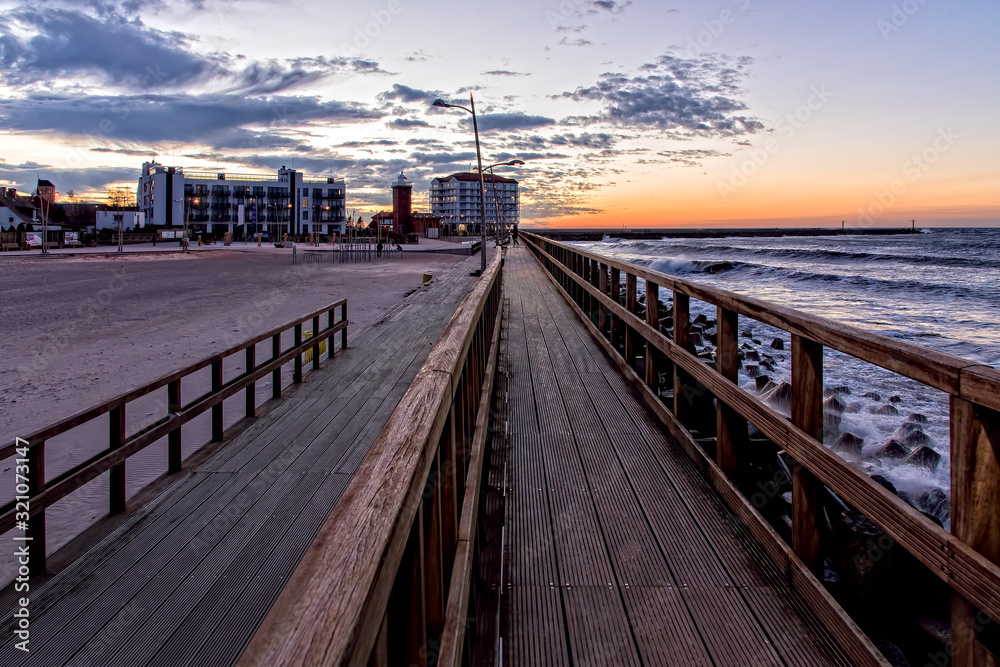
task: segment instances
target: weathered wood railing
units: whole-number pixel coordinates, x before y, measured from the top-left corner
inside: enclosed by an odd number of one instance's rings
[[[31,571],[35,574],[45,572],[45,509],[109,470],[109,514],[119,514],[126,510],[126,459],[165,437],[168,441],[168,472],[178,472],[182,466],[182,448],[181,427],[199,415],[211,410],[211,442],[224,440],[224,401],[241,391],[245,391],[245,418],[256,417],[256,382],[268,374],[272,376],[272,399],[279,399],[282,393],[281,370],[284,364],[294,362],[292,383],[301,383],[303,376],[303,356],[311,350],[313,370],[320,368],[321,344],[329,338],[327,358],[334,356],[334,335],[341,332],[341,349],[347,348],[347,299],[342,299],[306,316],[287,323],[174,372],[47,426],[0,448],[0,460],[16,455],[28,459],[29,513],[27,536],[32,538]],[[45,479],[45,442],[104,415],[109,417],[109,445],[107,449],[50,480]],[[142,425],[134,434],[126,436],[126,413],[128,404],[165,387],[167,391],[167,414],[152,423]],[[182,402],[182,380],[207,367],[211,367],[211,390],[187,403]],[[24,504],[12,500],[0,508],[0,534],[9,530],[19,523]],[[228,382],[224,382],[224,359],[241,352],[245,353],[245,371]],[[256,360],[256,345],[271,338],[271,358],[259,364]],[[283,350],[281,337],[292,330],[292,346]],[[303,341],[303,324],[312,326],[312,335]],[[335,322],[335,314],[339,310],[341,319]]]
[[[829,599],[827,592],[811,573],[822,567],[820,556],[819,497],[824,484],[886,532],[952,589],[952,665],[987,665],[976,632],[1000,617],[1000,370],[768,303],[695,283],[525,233],[528,245],[619,365],[713,485],[846,648],[858,630]],[[823,446],[823,348],[830,347],[947,393],[950,397],[952,533],[945,530]],[[792,546],[786,544],[731,482],[747,449],[748,421],[792,457]],[[792,339],[791,421],[737,385],[739,315],[788,331]],[[683,425],[694,380],[716,397],[716,445],[714,462]],[[717,306],[716,370],[690,351],[690,302],[692,298]],[[658,297],[660,289],[672,291],[673,327],[670,339],[659,328]],[[673,375],[673,399],[665,404],[655,391],[658,371],[666,370]],[[640,277],[646,284],[646,317],[637,317],[637,281]],[[644,355],[643,378],[637,372],[636,356]],[[852,656],[858,663],[871,663],[861,651]],[[623,273],[626,293],[623,306],[621,295]]]
[[[461,664],[475,548],[479,493],[502,314],[502,262],[499,252],[459,308],[401,400],[241,658],[239,665],[394,665]]]

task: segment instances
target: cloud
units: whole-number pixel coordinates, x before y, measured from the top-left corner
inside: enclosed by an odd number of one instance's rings
[[[428,104],[441,95],[439,91],[424,91],[400,84],[393,84],[392,90],[381,93],[377,98],[381,101],[388,101],[393,100],[403,102],[425,102]]]
[[[415,129],[421,127],[431,127],[431,125],[425,121],[417,119],[397,118],[387,123],[387,126],[391,128],[404,129]]]
[[[384,114],[353,102],[323,101],[315,97],[283,96],[261,98],[227,94],[188,95],[184,94],[151,95],[77,97],[53,95],[31,95],[25,98],[0,100],[0,129],[21,132],[54,133],[87,137],[95,141],[130,141],[148,143],[160,141],[211,142],[218,139],[225,145],[232,144],[231,134],[248,125],[280,126],[310,122],[336,123],[353,122],[381,118]]]
[[[0,181],[11,183],[20,191],[29,192],[35,189],[39,173],[55,184],[58,191],[64,193],[70,190],[78,192],[106,189],[108,185],[125,181],[137,181],[140,171],[136,168],[119,168],[103,167],[72,169],[57,168],[50,165],[27,162],[20,164],[9,164],[0,159]]]
[[[484,76],[506,76],[517,77],[530,76],[530,74],[506,70],[492,70],[484,72],[483,73]]]
[[[592,4],[595,10],[600,10],[612,14],[622,14],[633,3],[629,0],[623,3],[612,0],[595,0]]]
[[[340,73],[386,74],[375,61],[359,58],[300,57],[286,60],[247,61],[246,57],[224,53],[196,53],[197,39],[181,32],[167,32],[147,27],[129,8],[129,3],[117,4],[94,0],[87,4],[96,15],[75,7],[71,9],[49,6],[41,8],[23,6],[12,12],[13,23],[28,36],[19,38],[9,31],[0,37],[0,63],[7,69],[2,79],[11,86],[42,84],[53,90],[68,83],[73,86],[94,82],[132,92],[195,91],[200,89],[249,95],[274,94],[303,86]]]
[[[639,74],[603,73],[593,86],[578,88],[560,95],[581,102],[595,101],[602,104],[604,109],[601,115],[581,118],[583,122],[605,121],[624,126],[668,130],[680,129],[702,134],[728,136],[757,132],[764,126],[754,118],[741,114],[748,107],[736,96],[741,92],[738,85],[751,61],[748,57],[736,58],[707,54],[688,59],[666,54],[653,63],[641,66]]]
[[[589,40],[580,38],[573,41],[569,41],[567,37],[563,37],[558,43],[559,45],[572,46],[589,46],[593,44],[593,42]]]
[[[473,152],[449,153],[451,152],[435,153],[431,153],[415,152],[410,155],[411,160],[418,163],[435,164],[466,163],[477,160],[477,154]]]
[[[549,117],[510,113],[502,113],[500,114],[489,114],[477,115],[477,121],[480,132],[487,132],[499,130],[509,131],[531,129],[555,124],[555,120]],[[471,119],[466,119],[467,123],[471,124]]]
[[[727,157],[731,154],[709,149],[687,149],[683,150],[662,151],[657,153],[657,155],[667,158],[667,162],[677,163],[686,166],[699,166],[704,159],[712,157]]]
[[[338,147],[351,148],[363,148],[377,145],[394,146],[398,144],[398,142],[390,139],[380,139],[378,140],[349,141],[338,144]]]
[[[110,83],[135,89],[156,86],[177,86],[215,74],[222,67],[215,59],[196,56],[188,51],[190,39],[179,33],[168,33],[148,28],[138,19],[129,20],[114,13],[100,19],[82,12],[48,7],[35,9],[21,8],[11,14],[19,23],[36,34],[21,41],[7,33],[3,47],[3,61],[9,68],[5,78],[9,84],[16,85],[46,81],[52,78],[86,75],[101,75]]]

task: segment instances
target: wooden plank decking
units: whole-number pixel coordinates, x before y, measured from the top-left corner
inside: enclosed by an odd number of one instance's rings
[[[481,260],[474,256],[407,299],[405,305],[363,333],[352,333],[351,348],[310,376],[286,400],[132,516],[92,550],[31,593],[31,654],[15,650],[9,641],[0,653],[0,665],[227,665],[235,662],[431,349],[456,308],[476,280],[468,274]],[[11,613],[5,614],[4,631],[12,637]]]
[[[506,430],[498,424],[489,479],[503,497],[504,542],[499,631],[503,665],[849,665],[849,660],[775,570],[766,556],[672,441],[573,312],[525,248],[508,252],[506,281],[510,328],[503,358],[505,391],[498,393],[500,415],[506,414]],[[485,632],[471,649],[473,661],[488,659],[495,644]],[[478,618],[489,619],[489,595],[480,596]],[[496,562],[490,554],[482,554],[480,563]],[[497,503],[496,492],[484,502]]]

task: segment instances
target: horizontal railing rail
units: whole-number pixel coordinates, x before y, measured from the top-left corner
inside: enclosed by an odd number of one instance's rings
[[[857,509],[952,588],[954,595],[952,609],[953,644],[958,665],[974,651],[974,642],[957,643],[976,628],[976,608],[995,622],[1000,620],[1000,511],[996,499],[1000,489],[1000,370],[783,307],[643,268],[524,232],[531,249],[645,398],[778,564],[799,561],[814,573],[822,571],[820,514],[823,484]],[[824,412],[823,349],[829,347],[947,393],[950,398],[952,525],[951,534],[823,445]],[[747,423],[751,424],[795,460],[791,470],[791,551],[732,484],[748,446]],[[790,420],[736,383],[739,365],[738,316],[750,317],[791,334],[791,415]],[[716,432],[714,457],[707,455],[683,426],[694,386],[700,385],[716,399]],[[690,341],[690,302],[693,298],[717,307],[715,365],[695,355]],[[672,330],[669,338],[660,328],[658,306],[660,289],[672,291]],[[664,401],[656,390],[660,369],[672,375],[672,400]],[[638,317],[637,279],[646,281],[645,318]],[[807,594],[815,601],[827,593],[814,586]],[[644,357],[641,376],[635,359]]]
[[[455,313],[408,390],[381,431],[338,502],[239,661],[238,665],[318,665],[461,664],[473,556],[477,505],[502,316],[502,261],[499,252]]]
[[[45,572],[45,509],[110,470],[109,514],[120,514],[126,510],[125,462],[128,458],[163,438],[168,437],[168,473],[179,472],[182,467],[181,427],[199,415],[211,411],[211,442],[224,440],[224,401],[242,391],[246,394],[244,419],[256,417],[256,382],[269,374],[272,378],[272,400],[282,397],[281,367],[294,361],[292,384],[301,383],[303,376],[303,356],[311,352],[312,370],[320,368],[323,343],[329,339],[327,359],[335,355],[334,335],[341,333],[341,349],[347,349],[347,300],[343,299],[226,349],[148,383],[37,430],[0,448],[0,459],[17,456],[26,461],[30,475],[27,501],[14,499],[0,507],[0,534],[26,522],[28,536],[33,540],[32,573]],[[105,415],[109,415],[109,447],[50,480],[45,479],[46,442]],[[167,387],[167,414],[126,436],[126,413],[129,403]],[[211,389],[185,405],[182,401],[182,380],[206,368],[211,368]],[[224,359],[244,351],[246,369],[239,375],[224,383]],[[272,343],[270,358],[260,364],[256,363],[256,345],[269,339]],[[288,331],[292,332],[292,345],[283,351],[281,338]],[[303,339],[303,326],[306,322],[312,325],[310,338]],[[325,315],[326,321],[322,328],[320,322]],[[24,513],[30,517],[22,522]],[[340,320],[335,319],[339,310]]]

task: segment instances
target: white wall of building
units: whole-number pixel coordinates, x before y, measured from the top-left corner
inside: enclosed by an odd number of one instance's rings
[[[122,229],[136,229],[145,226],[145,213],[141,211],[122,211],[106,210],[106,211],[96,211],[95,225],[98,230],[105,229],[117,230],[120,223]]]

